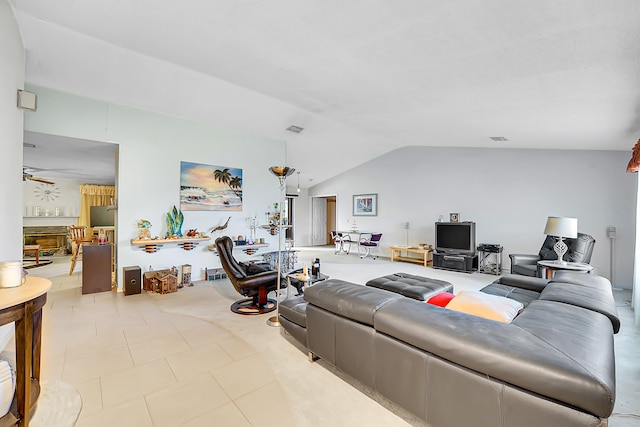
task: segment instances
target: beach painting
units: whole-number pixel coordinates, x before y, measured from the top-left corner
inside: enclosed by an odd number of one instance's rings
[[[242,200],[243,174],[242,169],[225,166],[217,166],[181,161],[180,193],[180,209],[184,211],[203,210],[242,211]]]

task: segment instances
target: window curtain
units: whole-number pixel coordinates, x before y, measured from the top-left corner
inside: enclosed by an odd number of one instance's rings
[[[90,226],[90,206],[106,206],[112,203],[115,198],[115,186],[106,186],[85,184],[80,186],[81,201],[80,212],[77,225],[84,226]]]

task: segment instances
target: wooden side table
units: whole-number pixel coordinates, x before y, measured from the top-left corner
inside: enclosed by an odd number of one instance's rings
[[[0,288],[0,325],[15,322],[16,372],[16,393],[14,398],[17,410],[17,414],[8,413],[0,419],[0,425],[12,425],[13,418],[17,418],[18,426],[23,427],[29,425],[31,413],[36,404],[40,388],[39,382],[40,378],[42,319],[42,307],[46,304],[47,294],[51,287],[51,281],[42,278],[27,276],[25,283],[20,286],[12,288]],[[2,424],[6,422],[10,424]]]
[[[23,253],[33,253],[35,254],[36,264],[39,264],[39,254],[41,247],[40,245],[24,245],[23,248]]]
[[[391,261],[397,261],[408,262],[412,263],[421,264],[426,267],[433,265],[433,248],[426,249],[414,247],[390,246],[391,256]],[[417,254],[421,257],[413,257],[408,254]],[[407,253],[406,256],[401,255],[403,251]]]

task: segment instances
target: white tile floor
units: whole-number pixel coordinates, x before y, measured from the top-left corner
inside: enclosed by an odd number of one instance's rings
[[[358,389],[358,384],[335,374],[334,370],[323,362],[309,363],[303,350],[280,330],[266,325],[266,316],[241,316],[229,312],[229,305],[240,297],[227,280],[196,282],[193,286],[168,295],[145,294],[125,296],[121,293],[109,292],[81,295],[80,268],[71,276],[67,276],[68,266],[63,261],[29,271],[31,275],[51,278],[53,285],[44,313],[42,379],[59,379],[75,386],[83,398],[83,407],[77,426],[279,426],[370,425],[403,426],[421,424],[416,419],[387,403],[374,400]],[[360,260],[356,255],[333,255],[332,251],[301,252],[301,261],[321,257],[323,274],[362,284],[370,278],[401,271],[454,282],[456,292],[462,289],[477,289],[497,278],[491,275],[454,273],[408,264],[391,263],[385,258]],[[623,330],[616,338],[619,380],[616,413],[609,425],[614,427],[640,425],[640,400],[638,351],[640,347],[640,331],[629,326],[631,311],[626,301],[628,294],[619,294]]]

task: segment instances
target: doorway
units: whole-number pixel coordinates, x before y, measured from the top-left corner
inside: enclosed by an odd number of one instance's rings
[[[323,246],[333,244],[331,237],[331,232],[337,229],[337,195],[326,195],[324,196],[316,196],[312,197],[312,246]]]
[[[115,143],[94,141],[35,132],[25,131],[23,139],[23,164],[24,198],[23,231],[38,227],[58,227],[64,237],[65,243],[49,250],[50,254],[71,253],[71,244],[67,241],[66,227],[70,225],[85,225],[89,227],[86,231],[90,235],[102,229],[106,232],[109,241],[114,243],[114,268],[115,270],[117,231],[117,170],[119,158],[119,145]],[[111,192],[115,191],[113,198],[107,197],[102,205],[110,216],[109,221],[101,222],[91,218],[90,208],[82,209],[80,190],[85,184],[92,184],[97,187],[108,186]]]

